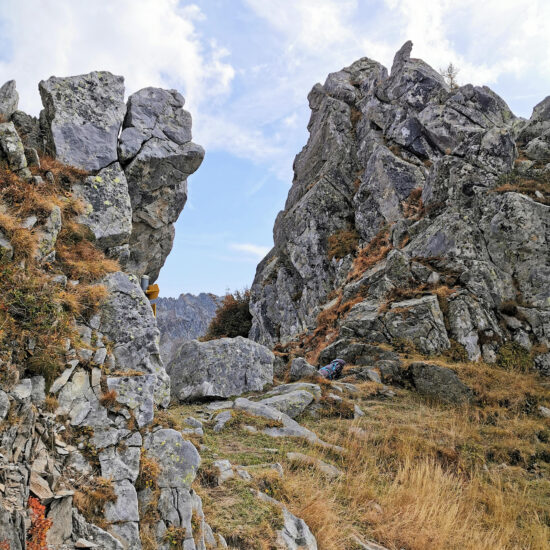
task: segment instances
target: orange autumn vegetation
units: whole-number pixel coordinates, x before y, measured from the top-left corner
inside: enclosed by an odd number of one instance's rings
[[[45,505],[44,507],[36,497],[29,497],[28,504],[30,514],[31,526],[28,531],[27,538],[27,550],[47,550],[48,546],[46,540],[47,533],[53,522],[45,517]]]

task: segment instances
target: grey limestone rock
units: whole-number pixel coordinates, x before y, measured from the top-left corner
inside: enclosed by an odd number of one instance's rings
[[[23,144],[12,122],[0,123],[0,160],[5,160],[11,170],[25,179],[30,179],[31,175],[27,167],[27,161]]]
[[[0,421],[3,421],[6,417],[9,411],[10,407],[10,401],[8,396],[4,391],[0,390]]]
[[[119,164],[116,162],[102,169],[95,175],[85,178],[83,182],[73,186],[73,191],[76,197],[82,199],[85,205],[85,211],[79,218],[79,222],[88,226],[94,235],[99,246],[104,250],[129,243],[132,226],[132,214],[126,177]]]
[[[113,377],[107,378],[107,385],[109,389],[116,391],[116,400],[120,403],[127,406],[135,415],[137,423],[139,428],[146,426],[152,422],[154,415],[154,401],[155,391],[158,381],[157,375],[152,374],[141,376]]]
[[[124,102],[124,78],[107,72],[99,72],[95,71],[88,74],[62,78],[52,76],[48,80],[39,82],[39,88],[44,108],[44,118],[48,148],[61,162],[91,171],[97,171],[118,160],[117,147],[117,140],[126,109]]]
[[[410,365],[409,369],[413,383],[418,392],[422,394],[445,402],[457,404],[470,401],[473,397],[472,392],[458,377],[455,372],[447,368],[436,365],[421,362],[417,362]]]
[[[191,141],[191,115],[183,109],[184,99],[177,91],[154,88],[145,88],[130,96],[119,144],[119,154],[127,177],[132,208],[133,226],[130,244],[131,252],[127,270],[138,275],[148,274],[153,282],[171,249],[174,235],[173,226],[185,204],[187,197],[187,177],[197,170],[204,157],[204,149]]]
[[[158,485],[162,488],[174,488],[189,489],[195,477],[197,470],[200,464],[200,457],[194,446],[188,441],[184,440],[180,433],[172,429],[159,429],[147,435],[144,441],[144,446],[150,456],[154,458],[158,461],[161,468],[161,472],[158,479]]]
[[[246,391],[258,391],[273,381],[273,366],[274,356],[267,348],[250,340],[240,337],[226,338],[204,342],[192,341],[182,344],[167,368],[172,384],[172,396],[182,401],[189,401],[206,397],[215,397],[224,398],[241,394]]]
[[[315,84],[308,97],[311,110],[308,142],[294,162],[294,177],[284,209],[274,223],[274,249],[259,263],[251,290],[250,308],[253,318],[250,338],[267,345],[284,344],[315,329],[319,312],[353,301],[355,305],[338,319],[338,339],[321,352],[320,363],[326,364],[337,356],[354,365],[376,366],[377,361],[395,361],[398,357],[375,347],[401,338],[411,340],[422,354],[438,354],[449,348],[451,338],[464,346],[471,360],[494,360],[499,343],[511,339],[527,347],[548,341],[549,238],[550,210],[541,191],[528,197],[516,183],[518,177],[540,179],[549,150],[550,98],[537,105],[529,122],[516,119],[504,101],[488,87],[467,85],[451,89],[439,73],[420,60],[411,57],[412,42],[406,42],[396,55],[390,74],[380,64],[365,58],[328,77],[323,85]],[[344,258],[330,257],[331,246],[347,233],[355,237],[359,248],[348,250]],[[524,303],[516,314],[527,321],[515,328],[503,321],[502,305],[516,301]],[[389,250],[362,272],[353,257],[370,250],[375,255],[386,238]],[[517,163],[518,149],[535,160]],[[410,301],[398,296],[412,294]],[[332,299],[338,291],[342,300]]]
[[[16,83],[13,79],[3,84],[0,88],[0,115],[5,119],[9,119],[18,108],[19,95],[16,89]]]
[[[259,492],[256,495],[262,500],[280,508],[283,516],[283,528],[277,532],[277,546],[285,550],[317,550],[317,542],[306,523],[301,519],[290,513],[286,507],[276,500],[263,493]]]
[[[304,358],[296,358],[291,362],[290,375],[290,381],[296,381],[302,378],[305,378],[309,376],[313,376],[317,374],[317,369],[313,366],[308,363]]]
[[[136,278],[123,272],[117,272],[107,276],[104,280],[104,284],[110,292],[110,298],[102,308],[100,330],[110,341],[117,343],[114,347],[115,370],[121,373],[129,371],[136,371],[155,376],[154,393],[154,402],[162,406],[167,406],[170,398],[170,381],[160,359],[158,343],[159,339],[159,334],[150,304],[137,282]]]
[[[303,390],[297,390],[271,397],[261,400],[260,403],[276,409],[288,415],[289,417],[294,418],[300,414],[311,404],[315,397],[309,391]]]

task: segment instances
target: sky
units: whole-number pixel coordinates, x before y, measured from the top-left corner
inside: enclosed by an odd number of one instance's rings
[[[149,85],[177,89],[183,94],[193,118],[193,139],[206,149],[205,160],[197,172],[189,178],[189,200],[176,225],[176,240],[158,281],[163,296],[177,296],[183,292],[213,292],[219,294],[251,285],[257,263],[271,249],[273,223],[278,212],[282,209],[291,183],[293,158],[307,142],[308,93],[315,83],[366,55],[390,68],[394,53],[409,38],[414,44],[412,56],[421,58],[437,69],[452,63],[459,67],[458,84],[488,85],[502,96],[516,115],[529,118],[534,105],[550,94],[550,1],[484,0],[235,0],[0,0],[0,83],[15,78],[20,96],[20,109],[37,116],[41,106],[37,84],[52,75],[67,76],[102,70],[125,76],[127,95]]]

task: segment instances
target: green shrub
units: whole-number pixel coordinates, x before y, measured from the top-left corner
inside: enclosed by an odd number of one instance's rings
[[[250,294],[250,290],[246,289],[243,292],[237,291],[233,293],[228,293],[224,298],[209,326],[207,333],[202,340],[206,341],[226,337],[232,337],[240,336],[247,337],[252,324],[252,317],[249,310]]]
[[[516,342],[507,342],[499,348],[497,355],[497,364],[503,368],[510,370],[514,370],[522,372],[527,372],[533,367],[533,359],[532,354]]]

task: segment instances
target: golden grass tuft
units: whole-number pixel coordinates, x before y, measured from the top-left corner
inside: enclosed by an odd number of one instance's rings
[[[354,261],[353,266],[348,276],[348,281],[356,279],[362,275],[366,271],[385,258],[389,252],[393,247],[389,240],[390,227],[384,227],[379,232],[365,247],[360,250]]]
[[[329,260],[334,258],[339,259],[343,258],[349,254],[352,254],[356,252],[359,242],[359,235],[355,229],[342,229],[329,236],[327,241],[328,247],[327,253]]]
[[[81,485],[74,494],[73,499],[74,505],[87,521],[103,528],[107,528],[107,522],[105,519],[105,505],[110,502],[116,502],[117,498],[111,481],[101,477],[95,477],[95,478],[87,480],[85,484]]]

